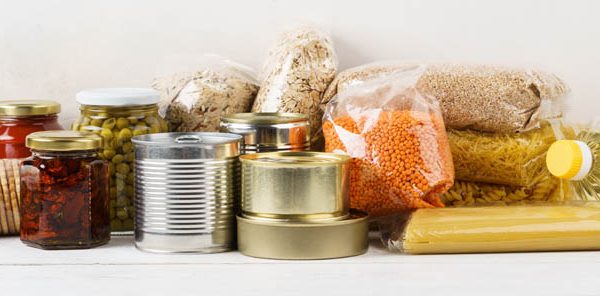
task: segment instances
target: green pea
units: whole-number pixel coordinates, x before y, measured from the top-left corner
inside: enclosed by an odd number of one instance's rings
[[[156,123],[158,124],[152,124],[150,128],[150,133],[160,133],[162,131],[161,128],[160,124]]]
[[[101,127],[103,123],[103,120],[101,119],[92,119],[90,123],[92,126]]]
[[[131,229],[135,226],[134,225],[133,219],[127,219],[123,221],[123,227],[127,229]]]
[[[134,217],[135,215],[135,210],[134,206],[129,206],[131,207],[127,207],[127,210],[130,217]]]
[[[120,130],[119,134],[117,135],[117,139],[120,141],[127,141],[131,139],[133,135],[131,130],[127,128],[123,128],[125,129]]]
[[[138,118],[134,116],[130,116],[129,118],[128,116],[128,120],[131,125],[135,125],[138,121]]]
[[[105,141],[110,141],[113,137],[114,136],[111,130],[107,128],[103,128],[100,133],[100,137],[101,135]]]
[[[124,156],[120,154],[117,154],[113,156],[111,161],[115,164],[119,164],[123,162],[124,160]]]
[[[126,153],[133,151],[133,144],[131,142],[127,142],[122,145],[122,150],[125,154]]]
[[[129,163],[133,163],[134,162],[135,156],[134,152],[130,152],[125,155],[125,161]]]
[[[128,218],[128,214],[125,208],[118,208],[116,214],[117,218],[121,220],[124,220]]]
[[[124,179],[121,179],[117,178],[115,182],[116,183],[117,195],[120,192],[124,191],[125,187],[125,184]]]
[[[125,118],[118,118],[116,122],[116,127],[119,129],[124,129],[129,127],[129,120]]]
[[[147,128],[142,129],[138,128],[135,128],[133,132],[133,136],[138,136],[147,134],[148,132]]]
[[[106,120],[105,120],[103,124],[102,123],[102,127],[107,129],[112,130],[115,126],[116,122],[115,118],[110,118]]]
[[[114,231],[122,230],[122,225],[121,221],[117,219],[113,219],[111,222],[111,230]]]
[[[130,169],[128,164],[124,163],[121,163],[116,166],[116,171],[121,174],[126,175],[129,173]]]

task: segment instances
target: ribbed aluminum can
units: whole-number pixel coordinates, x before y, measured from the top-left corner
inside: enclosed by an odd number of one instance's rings
[[[230,133],[238,134],[243,136],[242,147],[242,154],[249,154],[263,152],[306,151],[310,149],[310,129],[309,118],[307,115],[298,113],[234,113],[222,117],[220,123],[220,131]]]
[[[132,139],[135,149],[135,204],[136,208],[135,231],[135,246],[143,251],[170,253],[211,253],[232,250],[235,246],[235,217],[239,196],[240,165],[239,161],[241,136],[227,133],[208,133],[191,132],[187,133],[166,133],[137,136]]]

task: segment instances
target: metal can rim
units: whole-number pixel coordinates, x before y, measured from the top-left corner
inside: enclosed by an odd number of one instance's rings
[[[222,145],[240,142],[243,136],[231,133],[207,132],[170,132],[168,133],[160,133],[140,135],[132,138],[132,142],[136,145],[147,145],[145,146],[154,145],[164,147],[168,147],[175,146],[180,147],[204,145],[214,146],[217,145]],[[202,141],[202,138],[213,138],[212,141]],[[218,141],[214,140],[218,139]]]
[[[234,113],[222,116],[220,121],[223,123],[250,124],[255,125],[267,125],[280,124],[300,122],[308,122],[309,118],[308,115],[300,113],[271,112],[264,112],[262,113]]]
[[[298,166],[305,166],[324,165],[326,166],[343,164],[347,163],[351,160],[350,156],[334,153],[307,151],[287,151],[285,152],[269,152],[250,154],[241,155],[240,159],[242,163],[249,163],[254,165],[277,166],[283,166],[287,165]],[[285,162],[269,161],[264,161],[264,159],[283,159],[284,157],[295,158],[302,158],[307,157],[309,161]],[[315,161],[310,161],[312,159]]]

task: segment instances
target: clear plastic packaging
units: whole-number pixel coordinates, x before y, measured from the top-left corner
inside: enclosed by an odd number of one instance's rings
[[[430,209],[420,209],[407,216],[397,216],[380,221],[382,243],[391,250],[412,254],[458,253],[520,252],[537,251],[600,250],[600,203],[589,202],[585,203],[570,202],[565,204],[543,205],[533,205],[510,207],[477,207]]]
[[[418,79],[417,88],[420,92],[438,98],[446,126],[453,129],[470,129],[489,132],[521,132],[538,126],[541,119],[553,118],[561,116],[562,100],[569,91],[568,86],[555,75],[535,70],[510,68],[481,65],[430,64]],[[389,62],[380,62],[349,69],[339,74],[330,85],[323,98],[322,105],[327,104],[330,99],[345,88],[394,73],[410,71],[419,65],[415,63]]]
[[[547,153],[546,163],[549,170],[553,175],[568,182],[569,186],[578,199],[594,201],[600,201],[600,161],[600,123],[597,117],[595,120],[579,129],[575,139],[560,140],[552,144]]]
[[[233,113],[249,112],[258,91],[258,83],[252,70],[248,67],[216,55],[204,55],[198,61],[192,62],[187,59],[179,58],[179,63],[190,63],[184,66],[176,65],[168,66],[168,68],[179,68],[178,72],[163,75],[155,79],[153,86],[161,94],[161,101],[159,105],[159,114],[168,121],[171,132],[219,131],[220,116]]]
[[[448,130],[448,136],[453,158],[457,180],[492,183],[505,185],[530,187],[549,175],[545,162],[546,152],[552,143],[559,139],[574,139],[575,131],[560,120],[549,120],[540,123],[540,127],[521,133],[488,133],[469,130]]]
[[[337,59],[331,39],[324,33],[316,29],[303,27],[284,34],[270,52],[261,75],[261,86],[252,108],[252,112],[280,112],[301,113],[309,115],[311,130],[311,145],[314,150],[322,147],[321,122],[323,113],[319,104],[326,89],[334,78],[337,70]]]
[[[429,207],[443,207],[439,196],[452,186],[454,177],[452,160],[444,125],[439,108],[434,98],[422,94],[414,88],[415,79],[421,73],[418,69],[412,72],[407,72],[389,76],[347,89],[339,94],[330,102],[325,113],[323,128],[326,151],[345,154],[352,157],[350,188],[351,207],[368,212],[372,216],[377,216],[400,212],[410,209]]]
[[[537,182],[529,186],[512,186],[488,183],[474,182],[455,180],[454,186],[441,196],[445,206],[508,206],[539,203],[550,203],[579,199],[572,194],[567,181],[558,179],[546,172],[545,176],[541,176]]]

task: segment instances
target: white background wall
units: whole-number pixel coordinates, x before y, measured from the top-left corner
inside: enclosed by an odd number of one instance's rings
[[[104,0],[100,1],[54,0],[25,1],[0,0],[0,99],[29,98],[46,98],[59,100],[63,105],[65,123],[79,114],[73,96],[80,89],[97,87],[148,86],[162,61],[170,55],[199,55],[206,52],[218,53],[254,67],[259,67],[268,48],[281,30],[302,23],[316,24],[333,34],[342,69],[380,59],[439,60],[500,63],[537,67],[554,72],[568,82],[573,89],[570,114],[584,120],[593,117],[599,108],[600,78],[600,1],[578,0],[566,1],[518,0],[479,1],[475,0],[398,0],[394,1],[370,0],[321,1],[315,0],[289,1],[274,0],[202,1],[153,1]]]

